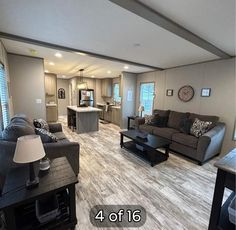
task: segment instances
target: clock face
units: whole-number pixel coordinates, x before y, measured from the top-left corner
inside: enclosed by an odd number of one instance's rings
[[[182,87],[181,87],[178,92],[178,96],[181,101],[187,102],[191,100],[193,98],[194,94],[194,90],[190,85],[186,85]]]

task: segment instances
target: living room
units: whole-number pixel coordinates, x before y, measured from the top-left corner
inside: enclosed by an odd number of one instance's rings
[[[59,229],[94,229],[98,227],[154,229],[220,229],[235,229],[235,220],[230,219],[229,208],[235,203],[236,127],[235,20],[235,1],[217,2],[213,0],[206,3],[195,1],[191,4],[183,1],[128,1],[116,0],[96,2],[92,1],[72,1],[67,4],[43,1],[39,3],[11,1],[0,1],[1,126],[0,155],[0,217],[0,229]],[[37,160],[28,160],[20,151],[21,137],[40,135],[37,144],[42,153]],[[56,211],[39,216],[40,205],[50,207],[44,203],[46,195],[60,204]],[[127,221],[129,209],[134,218],[135,210],[140,210],[140,221]],[[30,163],[34,161],[34,170],[30,169],[30,185],[25,183],[29,176],[28,168],[18,163]],[[47,169],[40,168],[39,181],[32,180],[32,171],[36,170],[38,165]],[[64,209],[63,196],[69,200],[68,213],[62,215]],[[27,147],[23,150],[29,154],[37,148]],[[30,207],[32,213],[24,215],[19,210],[26,210]],[[111,213],[122,221],[111,221]],[[14,175],[19,175],[19,183]]]

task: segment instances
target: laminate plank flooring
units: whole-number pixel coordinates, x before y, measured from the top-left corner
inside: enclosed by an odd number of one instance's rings
[[[167,161],[153,167],[124,149],[120,148],[119,140],[120,142],[119,128],[112,124],[99,124],[100,131],[83,134],[77,134],[69,129],[66,125],[66,118],[60,118],[60,121],[63,125],[63,130],[67,137],[72,141],[76,141],[80,143],[80,166],[79,183],[76,188],[77,200],[76,208],[77,210],[77,230],[97,229],[90,223],[89,216],[89,211],[95,205],[124,204],[137,204],[143,206],[147,212],[147,219],[145,224],[138,229],[150,230],[154,229],[171,230],[204,230],[208,228],[209,219],[216,175],[216,169],[213,165],[216,159],[210,161],[202,166],[200,166],[178,155],[170,153],[170,157]],[[225,196],[229,195],[226,192]]]

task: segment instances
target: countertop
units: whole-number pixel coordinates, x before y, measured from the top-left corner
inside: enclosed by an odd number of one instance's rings
[[[118,105],[119,106],[117,106],[113,104],[109,104],[110,107],[115,109],[119,109],[122,107]],[[106,104],[104,103],[97,103],[97,106],[106,106]]]
[[[236,175],[236,148],[231,151],[231,152],[226,155],[221,159],[214,164],[214,166],[230,173]]]
[[[68,106],[66,107],[74,111],[79,113],[84,112],[99,112],[103,110],[93,107],[82,107],[72,106]]]

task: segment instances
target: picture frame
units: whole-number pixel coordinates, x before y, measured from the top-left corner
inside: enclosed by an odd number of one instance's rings
[[[202,88],[201,91],[201,97],[210,97],[211,93],[211,88]]]
[[[173,89],[167,89],[166,92],[166,96],[173,96]]]

